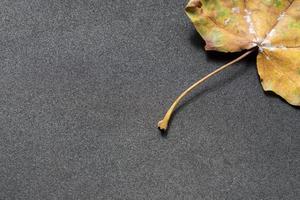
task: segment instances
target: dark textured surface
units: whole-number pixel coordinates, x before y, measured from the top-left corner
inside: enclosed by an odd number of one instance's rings
[[[186,1],[142,0],[1,0],[0,5],[0,141],[0,199],[183,199],[212,199],[245,200],[264,199],[272,200],[287,199],[294,200],[299,198],[300,110],[289,105],[276,96],[265,94],[260,85],[255,66],[255,55],[249,57],[211,80],[186,99],[173,118],[168,135],[161,136],[156,127],[157,122],[177,95],[194,81],[221,65],[235,58],[238,54],[207,53],[203,51],[203,43],[185,15],[183,9]]]

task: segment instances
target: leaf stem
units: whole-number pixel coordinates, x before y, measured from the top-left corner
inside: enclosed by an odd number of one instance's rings
[[[241,60],[245,57],[252,53],[255,49],[251,49],[240,56],[234,60],[222,66],[204,77],[192,85],[177,97],[177,98],[173,103],[167,112],[162,120],[158,122],[158,127],[161,131],[165,131],[167,130],[169,121],[176,107],[183,97],[184,97],[196,87],[214,75],[215,75],[233,64]]]

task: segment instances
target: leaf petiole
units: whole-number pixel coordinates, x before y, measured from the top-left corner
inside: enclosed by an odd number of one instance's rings
[[[252,53],[255,49],[251,49],[240,56],[234,60],[222,66],[204,77],[192,85],[177,97],[177,98],[173,103],[167,112],[162,120],[158,122],[158,127],[161,131],[165,131],[167,130],[169,121],[176,107],[183,97],[184,97],[196,87],[214,75],[218,73],[235,63],[241,60],[245,57]]]

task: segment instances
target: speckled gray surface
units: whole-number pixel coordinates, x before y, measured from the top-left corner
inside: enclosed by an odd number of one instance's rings
[[[67,199],[196,199],[261,200],[298,199],[300,195],[299,165],[300,149],[300,111],[273,95],[268,95],[263,92],[256,72],[255,59],[253,55],[214,78],[189,96],[175,114],[168,135],[161,136],[155,125],[176,96],[191,83],[214,69],[238,56],[204,52],[202,41],[185,15],[183,9],[187,1],[142,0],[1,0],[0,5],[0,153],[0,199]]]

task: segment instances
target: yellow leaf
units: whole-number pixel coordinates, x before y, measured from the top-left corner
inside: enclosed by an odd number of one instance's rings
[[[300,106],[300,0],[191,0],[186,7],[186,12],[197,30],[206,42],[205,50],[214,50],[224,52],[234,52],[251,49],[255,47],[259,48],[259,54],[257,60],[257,65],[258,71],[264,90],[268,91],[272,91],[284,98],[288,102],[293,105]]]

